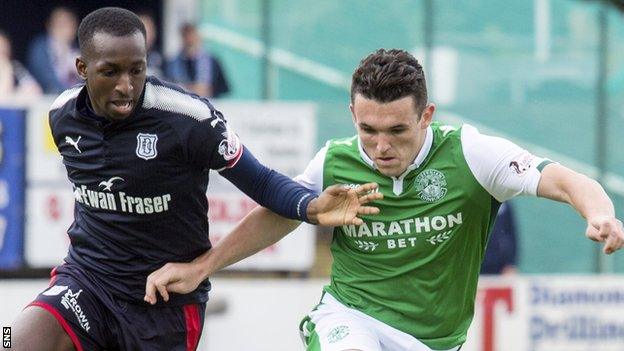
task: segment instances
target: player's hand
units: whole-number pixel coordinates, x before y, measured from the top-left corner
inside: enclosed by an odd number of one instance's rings
[[[194,262],[187,263],[168,263],[159,269],[151,273],[147,278],[145,292],[144,301],[154,305],[157,301],[157,291],[166,303],[169,299],[169,293],[176,293],[185,294],[194,291],[203,280],[202,274]]]
[[[586,232],[586,236],[590,239],[595,241],[604,243],[603,252],[606,254],[611,254],[624,246],[624,230],[622,222],[614,217],[610,216],[598,216],[587,219],[588,224]]]
[[[308,219],[314,223],[327,226],[350,225],[348,224],[360,225],[364,221],[357,215],[379,214],[379,209],[372,206],[363,206],[372,201],[382,199],[383,195],[378,190],[378,185],[375,183],[367,183],[353,188],[346,185],[334,185],[327,188],[316,199],[312,200],[308,206]]]

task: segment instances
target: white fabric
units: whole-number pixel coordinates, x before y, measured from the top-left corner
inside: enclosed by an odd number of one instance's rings
[[[143,108],[148,109],[153,108],[164,111],[186,115],[200,121],[207,119],[214,119],[211,123],[213,127],[216,123],[221,122],[225,123],[220,117],[218,112],[211,110],[209,106],[201,100],[184,93],[168,87],[153,84],[148,81],[145,86],[145,90],[143,104]]]
[[[319,306],[309,314],[311,320],[315,325],[315,331],[318,335],[322,351],[362,350],[367,351],[434,351],[410,335],[381,322],[359,311],[345,306],[328,293],[325,293]],[[459,346],[447,351],[457,351]]]
[[[478,129],[466,124],[462,127],[461,138],[464,157],[468,165],[479,184],[499,202],[503,202],[521,194],[536,195],[541,174],[536,167],[546,159],[537,157],[506,139],[480,134]]]
[[[63,106],[65,104],[72,99],[76,98],[79,94],[83,87],[82,85],[80,86],[74,87],[67,90],[66,90],[59,95],[52,104],[50,108],[50,110],[54,110],[59,108]]]
[[[303,173],[295,177],[294,180],[310,190],[313,190],[319,193],[323,191],[323,179],[324,163],[328,147],[329,141],[325,146],[319,150],[315,156],[309,163]]]

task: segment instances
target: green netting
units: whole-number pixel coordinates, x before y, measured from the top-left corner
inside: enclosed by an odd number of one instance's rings
[[[234,99],[260,99],[265,88],[271,98],[285,100],[312,100],[319,104],[319,146],[328,138],[353,134],[348,107],[348,89],[350,74],[362,57],[379,47],[398,47],[410,50],[423,62],[427,51],[431,62],[426,62],[431,100],[439,105],[440,117],[448,116],[479,125],[495,133],[512,138],[537,153],[544,154],[585,173],[595,172],[597,145],[597,90],[599,55],[600,3],[578,0],[545,0],[523,1],[471,0],[431,1],[429,8],[424,0],[375,1],[371,0],[247,0],[215,2],[205,0],[202,4],[202,30],[211,48],[222,60],[232,83]],[[521,270],[525,272],[592,272],[595,268],[595,245],[584,238],[584,222],[568,206],[532,199],[517,199],[521,233]],[[608,24],[607,134],[606,166],[610,175],[605,183],[616,204],[620,218],[624,217],[624,148],[620,142],[624,124],[624,17],[614,9],[608,8]],[[262,7],[269,5],[269,83],[264,87],[263,62]],[[616,271],[624,272],[624,259],[615,258]],[[432,50],[425,51],[426,35],[432,38]],[[432,31],[426,31],[426,20]]]

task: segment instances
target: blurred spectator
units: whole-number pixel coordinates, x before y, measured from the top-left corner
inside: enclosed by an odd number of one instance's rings
[[[51,13],[46,24],[46,32],[36,37],[30,45],[28,55],[28,65],[30,70],[41,86],[44,92],[48,94],[59,93],[79,82],[75,67],[75,60],[78,54],[74,45],[77,26],[77,20],[75,14],[67,8],[63,7],[57,7]]]
[[[9,96],[13,98],[17,96],[22,96],[26,97],[33,96],[41,95],[41,89],[36,81],[23,65],[16,60],[12,59],[12,51],[10,39],[5,32],[0,31],[0,97],[4,98]]]
[[[183,47],[180,53],[173,59],[168,68],[168,75],[173,81],[183,85],[188,89],[198,95],[206,97],[219,97],[229,92],[229,86],[223,70],[218,59],[205,50],[202,46],[201,37],[195,25],[191,24],[184,24],[181,29]]]
[[[495,224],[490,236],[481,270],[481,274],[496,274],[509,275],[517,273],[517,243],[516,226],[513,208],[509,202],[505,202],[500,207],[495,222]]]
[[[155,23],[154,16],[148,12],[141,12],[137,14],[145,26],[146,32],[147,63],[148,74],[163,78],[164,61],[160,52],[156,49],[155,44],[157,37],[157,27]]]

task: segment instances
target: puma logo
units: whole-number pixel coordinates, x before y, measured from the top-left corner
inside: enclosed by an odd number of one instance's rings
[[[81,136],[78,136],[77,140],[74,141],[71,137],[67,136],[65,138],[65,142],[71,145],[80,153],[81,153],[81,151],[78,146],[78,144],[81,138]]]

